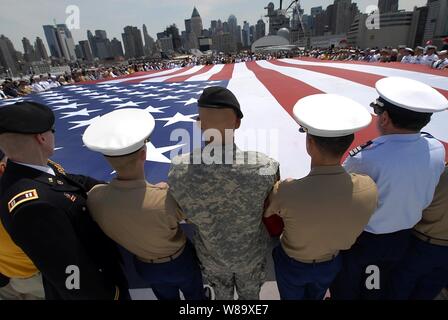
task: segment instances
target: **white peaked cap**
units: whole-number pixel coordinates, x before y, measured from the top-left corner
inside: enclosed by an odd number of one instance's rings
[[[104,115],[90,125],[86,130],[83,136],[83,141],[87,148],[94,151],[99,152],[106,156],[114,157],[127,155],[135,152],[142,148],[147,142],[155,127],[155,120],[149,112],[139,109],[120,109]]]
[[[304,131],[312,135],[323,137],[340,137],[352,134],[368,126],[372,122],[372,117],[365,107],[353,100],[340,95],[330,94],[318,94],[309,96],[298,101],[293,110],[295,120],[299,123]]]

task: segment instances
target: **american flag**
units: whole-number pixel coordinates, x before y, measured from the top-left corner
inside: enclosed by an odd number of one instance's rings
[[[198,112],[197,100],[204,89],[210,86],[223,86],[231,90],[239,101],[245,116],[236,136],[236,143],[242,150],[256,150],[267,153],[281,162],[281,177],[301,178],[309,173],[311,161],[305,150],[305,136],[299,133],[299,127],[293,119],[292,110],[298,100],[312,94],[325,93],[340,94],[359,102],[371,112],[370,103],[378,97],[375,88],[376,81],[388,76],[398,76],[417,80],[432,86],[448,98],[448,75],[446,71],[432,70],[428,66],[355,62],[324,62],[313,59],[304,58],[249,62],[234,64],[189,67],[162,71],[143,72],[112,80],[60,87],[49,91],[3,102],[0,106],[22,100],[33,100],[50,106],[56,114],[56,150],[52,160],[58,162],[69,172],[89,175],[109,182],[114,176],[109,166],[100,154],[89,151],[82,143],[82,135],[88,125],[106,113],[123,108],[138,108],[146,110],[156,119],[156,128],[148,145],[147,178],[152,184],[166,180],[170,164],[170,152],[182,149],[184,145],[169,138],[175,129],[181,128],[192,132]],[[433,115],[432,121],[424,131],[429,132],[448,147],[448,111]],[[244,134],[252,129],[278,135],[275,146],[248,141]],[[357,134],[353,148],[377,137],[376,119],[373,115],[374,120],[368,128]],[[141,286],[136,279],[134,286]]]

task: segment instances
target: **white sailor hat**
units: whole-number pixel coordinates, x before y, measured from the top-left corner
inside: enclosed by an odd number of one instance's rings
[[[420,113],[434,113],[443,111],[448,108],[448,101],[440,92],[428,85],[418,81],[406,78],[398,77],[390,77],[379,80],[376,84],[376,89],[380,96],[378,101],[370,106],[378,106],[382,108],[387,107],[387,103],[393,107],[397,107]]]
[[[293,110],[295,119],[301,127],[301,132],[306,132],[312,135],[322,137],[340,137],[350,135],[368,126],[372,120],[371,114],[360,104],[348,98],[339,95],[331,94],[318,94],[309,96],[298,101]]]
[[[414,50],[411,48],[406,48],[405,50],[409,52],[414,53]]]
[[[86,130],[83,136],[83,141],[88,149],[99,152],[106,156],[113,157],[128,155],[140,150],[149,140],[149,138],[155,127],[155,121],[149,112],[139,109],[122,109],[108,113],[92,123]]]

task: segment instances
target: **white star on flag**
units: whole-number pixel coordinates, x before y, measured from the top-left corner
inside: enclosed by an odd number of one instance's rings
[[[191,92],[191,90],[182,90],[184,89],[181,90],[173,91],[173,93],[184,93]]]
[[[184,88],[196,88],[199,86],[197,85],[190,85],[192,84],[184,86]]]
[[[107,90],[118,90],[123,88],[121,87],[120,87],[114,86],[116,87],[111,87],[104,89]]]
[[[171,87],[175,86],[179,86],[182,84],[178,83],[172,83],[170,84],[167,85]]]
[[[80,106],[83,106],[88,104],[84,104],[72,103],[72,104],[56,106],[53,106],[53,109],[56,111],[67,109],[76,109]]]
[[[161,110],[169,108],[170,107],[162,107],[156,108],[152,106],[149,106],[144,110],[150,113],[164,113],[164,111],[161,111]]]
[[[171,163],[171,160],[162,154],[182,147],[185,145],[166,146],[168,147],[165,147],[157,148],[150,142],[148,143],[147,144],[147,161],[157,162],[162,163]]]
[[[116,90],[117,93],[123,93],[132,92],[132,90],[126,89],[122,89],[120,90]]]
[[[97,96],[101,94],[97,92],[93,92],[91,93],[83,94],[83,96]]]
[[[190,100],[182,101],[176,101],[176,103],[184,103],[184,107],[185,106],[197,103],[198,99],[192,98],[188,99]]]
[[[91,93],[94,91],[88,90],[81,90],[83,91],[78,91],[75,93],[80,94]]]
[[[107,99],[112,97],[108,95],[102,95],[98,96],[90,97],[93,99]]]
[[[206,83],[211,85],[212,84],[217,84],[222,82],[219,81],[209,81]]]
[[[113,102],[121,102],[124,100],[121,98],[116,97],[118,98],[112,98],[102,101],[102,103]]]
[[[146,94],[148,95],[143,95],[142,98],[155,97],[160,96],[160,94]]]
[[[181,97],[179,96],[164,96],[166,97],[156,98],[157,99],[161,101],[172,100],[178,99]]]
[[[138,84],[136,85],[132,85],[132,87],[145,87],[145,84]]]
[[[59,93],[49,92],[42,92],[37,95],[39,95],[45,98],[48,97],[56,97],[60,95]]]
[[[197,114],[189,115],[185,115],[181,113],[177,112],[173,117],[156,119],[158,121],[167,121],[167,123],[163,126],[166,127],[172,125],[179,122],[196,122],[196,119],[193,119],[193,117],[197,117],[199,115]]]
[[[74,129],[88,126],[101,117],[99,116],[96,117],[88,120],[80,121],[69,122],[72,124],[76,124],[76,126],[69,128],[69,130],[73,130]]]
[[[65,115],[59,119],[61,119],[78,116],[90,116],[90,113],[97,112],[101,111],[101,109],[89,110],[86,108],[83,109],[78,111],[70,112],[61,113]]]
[[[154,86],[148,86],[143,89],[158,89],[158,87]]]
[[[54,151],[57,151],[63,149],[63,147],[56,147],[55,146]]]
[[[60,104],[58,103],[65,104],[63,103],[67,104],[71,102],[71,101],[75,101],[75,99],[65,99],[61,100],[48,102],[48,104]]]
[[[61,100],[69,98],[70,97],[62,96],[52,96],[50,97],[44,97],[45,100]]]
[[[73,91],[82,91],[86,90],[82,87],[76,87],[72,88],[68,89],[68,90]]]
[[[105,84],[103,85],[98,85],[99,88],[106,88],[111,87],[111,85]]]
[[[136,92],[127,93],[127,95],[142,95],[146,93],[144,92],[138,91],[134,91]]]
[[[157,90],[160,92],[171,91],[171,89],[165,88]]]
[[[136,102],[130,101],[125,103],[119,104],[112,104],[117,107],[115,109],[123,108],[128,107],[138,107],[139,105],[140,104],[144,102]]]
[[[201,91],[194,92],[193,94],[199,95],[203,93],[203,90],[199,90]]]

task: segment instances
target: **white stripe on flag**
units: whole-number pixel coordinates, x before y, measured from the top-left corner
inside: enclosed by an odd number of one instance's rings
[[[213,66],[210,70],[202,74],[197,75],[190,78],[186,80],[187,82],[196,81],[204,81],[208,80],[214,75],[220,72],[224,67],[223,63],[222,65],[217,65]]]
[[[190,75],[197,72],[203,68],[205,66],[196,66],[194,67],[181,73],[174,75],[167,76],[161,77],[156,77],[143,81],[142,82],[142,83],[155,82],[159,83],[160,82],[164,82],[172,78],[180,77]]]
[[[124,79],[119,79],[111,80],[103,82],[100,82],[100,84],[113,84],[131,81],[145,79],[156,77],[160,77],[161,76],[170,74],[175,72],[179,70],[179,68],[175,68],[177,69],[171,69],[154,73],[139,76],[123,78]]]
[[[289,59],[285,59],[281,61],[288,63],[298,65],[321,66],[355,71],[369,73],[387,77],[395,76],[396,77],[402,77],[416,80],[427,84],[435,88],[444,90],[448,90],[448,77],[439,76],[430,74],[412,71],[406,71],[406,70],[390,68],[386,67],[372,66],[361,64],[339,63],[312,62],[308,61]]]
[[[282,178],[294,177],[295,178],[301,178],[309,174],[310,168],[310,158],[306,151],[306,144],[305,135],[299,133],[299,127],[295,122],[266,88],[256,77],[254,73],[248,69],[245,63],[235,64],[233,75],[228,85],[228,89],[232,91],[240,102],[244,116],[242,120],[241,128],[236,131],[236,143],[242,150],[263,152],[280,161]],[[263,144],[262,141],[253,142],[245,140],[245,134],[258,129],[267,131],[264,136],[268,135],[270,131],[277,132],[276,140],[272,141],[277,145],[275,147]]]

